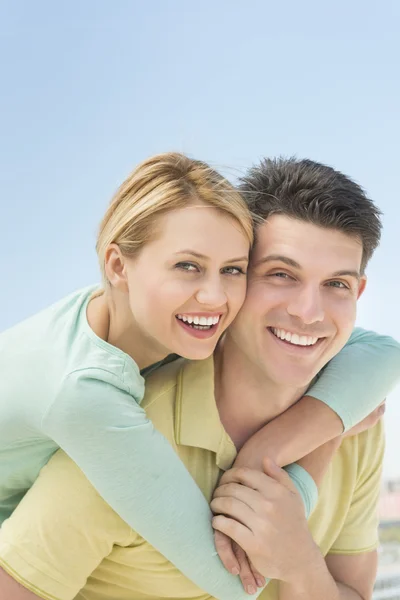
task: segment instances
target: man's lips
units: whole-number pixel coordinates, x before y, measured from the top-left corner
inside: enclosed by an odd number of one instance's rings
[[[326,336],[321,336],[311,335],[311,333],[299,333],[278,327],[273,327],[269,326],[267,328],[273,337],[279,342],[290,348],[304,350],[310,350],[319,346],[326,338]]]

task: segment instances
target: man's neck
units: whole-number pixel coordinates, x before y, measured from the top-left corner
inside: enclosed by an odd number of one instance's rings
[[[258,430],[285,411],[303,396],[307,388],[295,388],[277,383],[270,379],[262,369],[262,367],[251,362],[230,337],[226,336],[221,342],[215,353],[215,396],[222,424],[238,450]]]

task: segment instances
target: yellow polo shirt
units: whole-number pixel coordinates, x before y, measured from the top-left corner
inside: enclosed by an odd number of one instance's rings
[[[133,600],[188,599],[204,600],[212,598],[198,588],[132,529],[105,503],[80,470],[62,451],[58,451],[42,471],[37,481],[8,520],[4,522],[0,538],[0,565],[17,580],[41,598],[52,600]],[[222,426],[214,398],[213,360],[193,362],[179,360],[162,367],[148,378],[143,406],[154,424],[171,443],[209,501],[221,472],[230,467],[236,455],[234,445]],[[323,554],[331,553],[348,554],[368,552],[377,547],[377,504],[384,444],[382,426],[378,425],[358,436],[345,439],[333,460],[321,487],[318,504],[309,520],[311,531]],[[263,600],[278,600],[277,582],[272,581],[259,597]]]

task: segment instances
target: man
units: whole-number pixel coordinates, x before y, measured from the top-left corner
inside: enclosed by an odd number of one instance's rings
[[[219,413],[233,440],[240,445],[255,431],[254,424],[259,414],[249,411],[245,402],[230,403],[229,397],[246,398],[249,405],[259,408],[261,403],[266,417],[265,397],[276,400],[268,403],[268,419],[272,419],[293,404],[307,388],[314,376],[344,344],[354,324],[356,301],[364,290],[366,281],[364,271],[379,234],[379,218],[367,204],[361,203],[352,213],[346,209],[357,195],[356,188],[343,176],[326,167],[307,161],[266,161],[258,168],[252,169],[244,182],[244,191],[252,196],[251,205],[256,215],[267,220],[258,228],[256,245],[252,257],[247,298],[243,309],[223,341],[223,361],[230,369],[220,369],[220,380],[217,384]],[[316,532],[323,519],[322,511],[333,506],[323,486],[317,508],[310,520],[310,527],[327,558],[323,561],[302,521],[297,529],[282,505],[272,505],[278,511],[267,520],[275,526],[266,536],[271,552],[266,554],[264,545],[254,553],[255,539],[265,523],[260,518],[263,510],[273,510],[268,503],[262,506],[259,499],[247,489],[260,489],[263,484],[259,473],[232,473],[222,478],[222,483],[238,481],[246,485],[219,489],[212,506],[215,512],[231,516],[238,520],[215,517],[213,525],[234,539],[249,553],[256,569],[286,583],[280,585],[280,599],[359,598],[369,597],[376,572],[376,554],[373,543],[366,541],[376,525],[369,528],[368,519],[374,518],[372,506],[367,504],[358,514],[354,507],[374,488],[375,502],[379,492],[379,475],[383,446],[381,429],[377,427],[366,436],[376,436],[375,442],[380,450],[365,482],[358,481],[359,489],[354,487],[342,529],[335,530],[338,537],[324,545]],[[287,345],[287,332],[319,338],[315,349]],[[321,468],[335,451],[335,443],[326,446]],[[348,473],[345,467],[336,482],[337,490],[342,490]],[[366,461],[366,447],[351,455],[362,464]],[[352,536],[352,527],[362,547],[346,547]],[[244,511],[250,507],[254,512],[243,527]],[[338,504],[330,514],[332,520],[341,518]],[[286,541],[284,535],[286,518],[288,523]],[[342,455],[349,448],[343,442]],[[307,468],[307,459],[299,462]],[[261,379],[262,385],[252,385]],[[281,482],[287,479],[281,472]],[[290,573],[290,558],[294,564]],[[273,474],[270,464],[267,472]]]
[[[255,212],[261,218],[249,273],[248,296],[240,314],[220,345],[213,359],[199,362],[176,361],[155,372],[148,380],[144,406],[153,422],[174,447],[210,501],[221,471],[230,468],[237,451],[258,428],[290,407],[303,395],[318,372],[345,344],[355,323],[356,301],[365,288],[365,266],[379,240],[380,226],[378,212],[356,184],[329,168],[309,161],[266,161],[250,172],[243,185]],[[213,526],[241,544],[258,572],[275,579],[260,596],[263,600],[340,600],[365,600],[370,597],[376,570],[377,524],[376,509],[383,450],[382,430],[380,424],[359,435],[331,442],[301,461],[320,485],[320,500],[307,525],[301,500],[286,473],[267,460],[264,473],[247,469],[233,469],[224,475],[211,506],[218,513]],[[8,565],[8,572],[25,587],[13,588],[13,598],[101,599],[209,598],[130,528],[102,500],[72,461],[61,451],[54,456],[5,529],[6,547],[0,555]],[[305,335],[308,345],[298,343]]]

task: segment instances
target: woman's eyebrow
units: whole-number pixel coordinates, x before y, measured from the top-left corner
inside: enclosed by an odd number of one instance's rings
[[[189,254],[197,258],[203,259],[206,260],[210,260],[210,257],[207,256],[189,249],[184,249],[174,253],[175,255],[182,254]],[[231,258],[224,262],[233,262],[248,261],[248,256],[241,256],[243,257]]]

